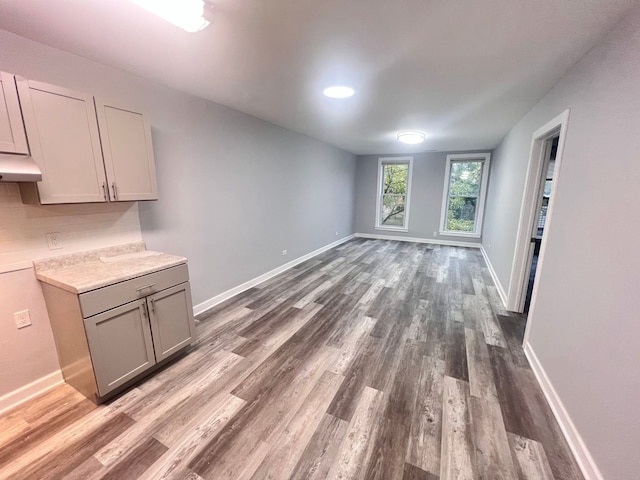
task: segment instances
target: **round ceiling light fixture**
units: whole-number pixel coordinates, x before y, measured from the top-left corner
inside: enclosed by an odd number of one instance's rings
[[[326,88],[323,90],[323,94],[328,97],[338,99],[349,98],[355,94],[355,90],[351,87],[338,85],[334,85]]]
[[[397,140],[403,143],[412,145],[417,144],[424,142],[426,136],[424,132],[418,131],[401,131],[397,133]]]

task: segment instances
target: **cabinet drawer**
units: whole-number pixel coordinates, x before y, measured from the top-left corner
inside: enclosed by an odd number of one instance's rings
[[[178,284],[188,281],[188,269],[186,263],[148,274],[101,288],[78,295],[83,317],[87,318],[115,307],[155,293]]]

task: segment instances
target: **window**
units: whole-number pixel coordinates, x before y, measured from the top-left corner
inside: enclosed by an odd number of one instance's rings
[[[378,187],[376,221],[376,229],[408,231],[409,204],[413,157],[386,157],[379,159],[378,178]]]
[[[447,156],[446,171],[442,207],[440,233],[444,235],[449,235],[475,237],[480,237],[481,231],[487,181],[488,177],[490,154],[455,154]]]

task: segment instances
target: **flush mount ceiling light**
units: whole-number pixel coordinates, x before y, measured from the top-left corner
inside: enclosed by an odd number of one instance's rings
[[[422,143],[425,139],[426,136],[424,132],[418,131],[401,131],[397,133],[397,140],[403,143],[412,145]]]
[[[188,32],[196,32],[207,27],[210,23],[205,17],[205,2],[202,0],[130,0],[135,4]],[[211,7],[207,4],[207,8]]]
[[[355,90],[352,88],[347,86],[343,86],[335,85],[336,86],[331,86],[324,89],[323,92],[324,95],[330,98],[342,99],[343,98],[349,98],[355,94]]]

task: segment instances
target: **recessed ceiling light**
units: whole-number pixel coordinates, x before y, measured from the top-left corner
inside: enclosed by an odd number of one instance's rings
[[[196,32],[203,29],[211,23],[204,17],[204,0],[130,0],[135,4],[188,32]]]
[[[424,141],[426,136],[424,132],[418,131],[401,131],[397,133],[397,140],[403,143],[408,144],[418,144]]]
[[[323,92],[324,95],[331,98],[335,98],[339,99],[351,97],[355,94],[355,90],[353,88],[346,86],[341,86],[337,85],[335,86],[331,86],[324,89]]]

